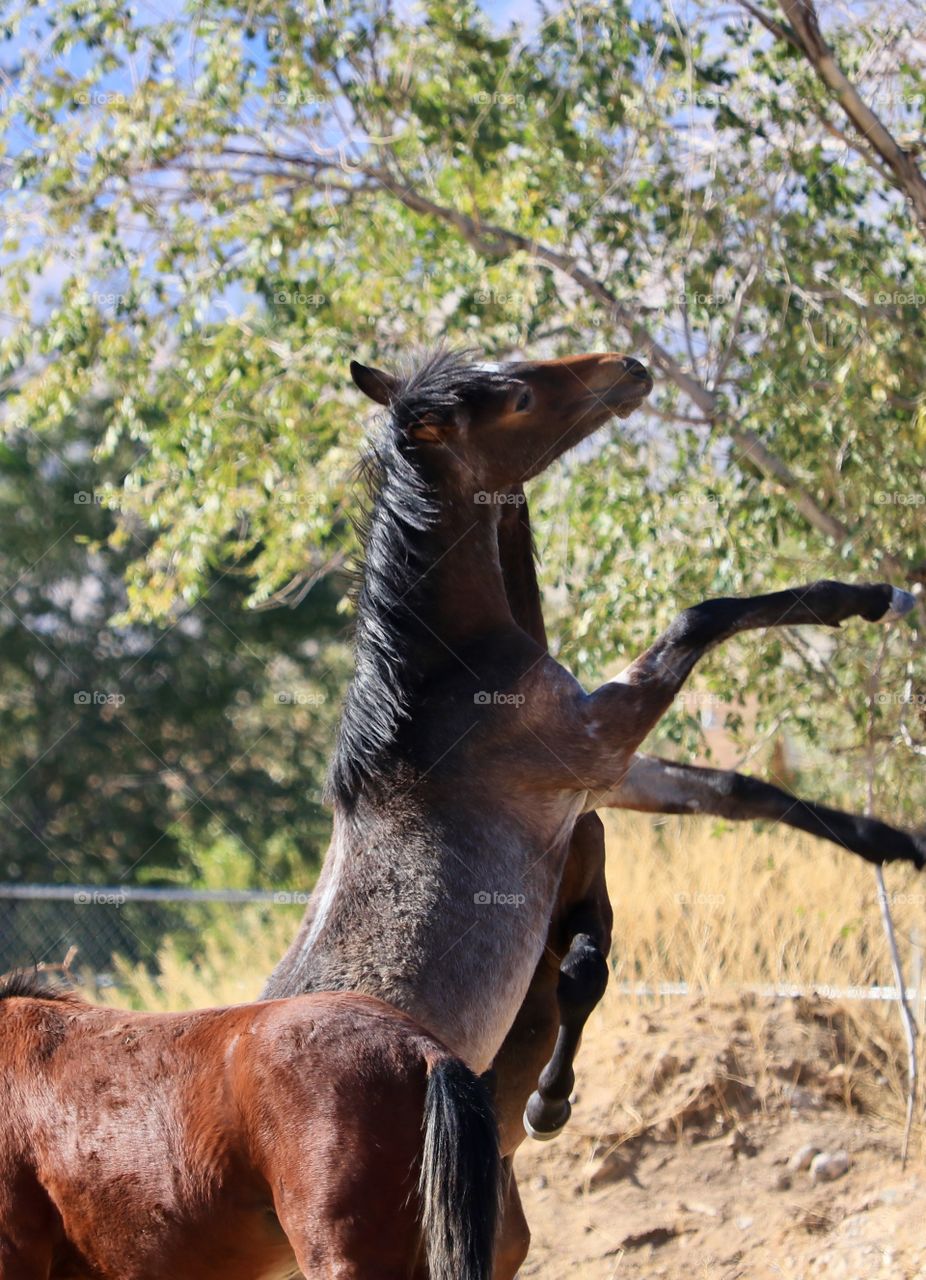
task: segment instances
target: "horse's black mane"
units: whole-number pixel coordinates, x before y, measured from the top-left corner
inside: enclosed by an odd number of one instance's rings
[[[504,374],[473,363],[472,353],[439,350],[418,361],[404,376],[396,396],[359,468],[366,495],[363,514],[357,524],[364,555],[356,573],[355,673],[346,698],[328,778],[328,798],[349,808],[374,775],[385,750],[393,743],[402,720],[406,718],[417,677],[416,647],[429,630],[428,607],[421,584],[435,551],[426,535],[438,517],[438,495],[423,473],[417,446],[408,431],[426,412],[450,415],[476,393],[508,385]]]
[[[0,979],[0,1000],[18,997],[52,1000],[65,1000],[73,998],[72,993],[64,988],[55,987],[46,982],[36,970],[16,970]]]

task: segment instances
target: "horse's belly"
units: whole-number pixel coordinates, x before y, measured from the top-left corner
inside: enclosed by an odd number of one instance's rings
[[[499,830],[490,820],[483,828],[482,849],[495,855],[471,860],[467,874],[461,871],[434,912],[426,939],[422,939],[423,963],[401,993],[403,1006],[479,1073],[491,1066],[524,1000],[545,946],[571,832],[581,807],[578,799],[574,807],[565,808],[560,821],[548,824],[541,847],[511,841],[506,848],[492,847]]]
[[[92,1224],[82,1214],[78,1222],[73,1213],[62,1221],[67,1242],[50,1273],[50,1280],[280,1280],[297,1280],[301,1275],[292,1248],[270,1208],[229,1211],[204,1212],[194,1220],[157,1222],[144,1231],[125,1232],[125,1221],[105,1198],[99,1199]],[[92,1242],[88,1245],[88,1226],[92,1232]]]

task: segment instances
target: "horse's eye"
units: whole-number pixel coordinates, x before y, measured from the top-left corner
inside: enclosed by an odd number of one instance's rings
[[[515,405],[515,412],[525,412],[531,407],[533,400],[532,391],[528,388],[524,388],[521,392]]]

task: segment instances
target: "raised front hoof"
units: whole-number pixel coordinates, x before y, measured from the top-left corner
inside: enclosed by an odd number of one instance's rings
[[[529,1099],[523,1117],[523,1123],[526,1134],[531,1138],[538,1141],[550,1141],[560,1134],[570,1118],[572,1105],[566,1100],[559,1104],[545,1102],[536,1090]]]
[[[891,587],[890,605],[880,619],[881,622],[889,622],[897,620],[909,614],[915,608],[916,598],[912,593],[896,587]]]

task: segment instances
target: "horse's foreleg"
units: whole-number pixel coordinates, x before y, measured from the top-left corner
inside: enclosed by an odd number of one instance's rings
[[[593,796],[595,804],[605,803],[611,807],[656,813],[707,814],[737,821],[755,820],[782,823],[830,842],[876,864],[906,860],[921,869],[926,863],[926,838],[893,827],[876,819],[852,814],[799,798],[768,782],[728,770],[672,763],[648,755],[635,755],[623,780],[604,797]]]
[[[807,625],[839,626],[842,621],[856,616],[871,621],[886,621],[903,616],[914,607],[915,597],[888,584],[851,585],[832,581],[822,581],[801,587],[753,597],[716,599],[704,602],[682,612],[656,642],[617,677],[603,685],[586,699],[584,710],[588,742],[634,750],[664,714],[699,660],[716,645],[741,632],[778,626]],[[613,775],[604,782],[609,787],[617,782]]]
[[[54,1248],[62,1239],[61,1221],[57,1211],[29,1168],[28,1164],[6,1149],[0,1149],[0,1168],[3,1172],[0,1181],[0,1280],[47,1280],[51,1270]]]
[[[703,602],[682,612],[657,641],[616,679],[616,683],[640,686],[672,686],[674,696],[698,660],[718,644],[741,632],[772,627],[800,625],[819,625],[837,627],[848,618],[859,617],[871,622],[888,621],[910,613],[916,601],[911,594],[886,584],[853,585],[824,580],[805,586],[752,597],[720,598]]]
[[[589,933],[577,932],[573,937],[569,950],[561,963],[556,995],[559,1010],[560,1024],[552,1056],[540,1075],[537,1089],[531,1096],[524,1111],[524,1126],[530,1136],[540,1141],[555,1137],[565,1125],[571,1113],[570,1097],[575,1083],[573,1067],[584,1027],[591,1013],[604,995],[609,973],[607,961],[598,942]]]

